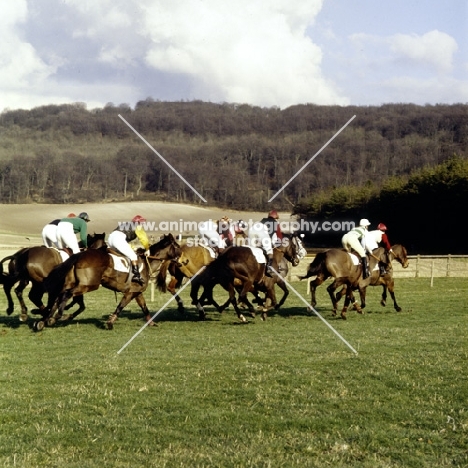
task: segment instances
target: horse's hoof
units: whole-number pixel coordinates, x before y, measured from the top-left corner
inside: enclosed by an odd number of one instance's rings
[[[26,314],[20,314],[19,318],[20,322],[27,322],[28,318],[28,315]]]
[[[343,312],[341,313],[341,317],[343,320],[347,320],[346,314]]]
[[[12,313],[13,313],[14,309],[7,309],[6,312],[9,317]]]
[[[239,315],[239,318],[242,323],[247,323],[247,319],[243,316],[245,315],[240,314],[242,315]]]
[[[262,321],[266,321],[267,317],[267,314],[266,313],[262,313],[261,317]]]
[[[395,307],[395,309],[397,312],[401,312],[402,310],[402,308],[398,306],[399,307]]]
[[[56,320],[57,322],[56,318],[52,317],[48,319],[47,320],[47,326],[52,327],[54,324],[55,326]]]
[[[106,328],[109,330],[113,330],[114,326],[114,323],[111,321],[107,321],[106,324]]]
[[[45,326],[45,322],[43,321],[35,321],[33,325],[33,330],[37,332],[39,332],[43,330]]]
[[[385,307],[386,306],[386,302],[383,300],[382,299],[380,303],[381,305],[381,306]]]

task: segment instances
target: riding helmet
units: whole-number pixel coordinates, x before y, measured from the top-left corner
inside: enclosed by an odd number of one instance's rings
[[[379,223],[377,227],[377,229],[382,231],[386,231],[387,229],[386,225],[382,223]]]
[[[279,216],[277,211],[275,210],[271,210],[268,215],[268,217],[274,218],[275,219],[279,219]]]
[[[364,227],[368,227],[371,223],[366,219],[361,219],[359,222],[359,226]]]
[[[86,212],[82,212],[77,216],[87,222],[91,221],[90,220],[89,216]]]
[[[66,216],[69,218],[77,217],[76,216],[76,214],[74,213],[70,213]]]
[[[146,219],[140,215],[136,215],[132,220],[133,223],[144,222],[146,222]]]

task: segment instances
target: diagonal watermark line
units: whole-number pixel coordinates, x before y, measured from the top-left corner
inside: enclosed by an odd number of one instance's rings
[[[304,164],[302,168],[298,171],[281,187],[279,191],[268,200],[269,203],[275,198],[305,169],[334,139],[347,127],[356,116],[355,114],[339,131],[330,138],[326,144],[321,147],[319,151],[317,151],[311,159]]]
[[[119,118],[143,141],[166,165],[194,192],[202,201],[206,203],[207,201],[180,173],[155,149],[152,146],[126,119],[119,114]]]
[[[120,354],[138,335],[152,322],[153,322],[157,315],[161,312],[176,298],[174,294],[151,318],[151,319],[144,324],[137,333],[134,334],[127,342],[116,354]],[[207,266],[203,266],[193,277],[189,278],[189,281],[179,290],[178,295],[191,283],[193,279],[201,273]]]
[[[307,307],[307,308],[312,310],[332,331],[334,333],[348,346],[355,355],[358,355],[358,352],[350,345],[348,341],[334,329],[315,309],[315,308],[310,305],[307,300],[302,297],[298,291],[294,288],[292,286],[288,281],[277,272],[274,268],[270,267],[273,272],[283,281],[286,283],[286,284]]]

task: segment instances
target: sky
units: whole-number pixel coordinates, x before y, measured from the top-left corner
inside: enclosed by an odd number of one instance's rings
[[[29,109],[43,105],[80,102],[86,104],[88,109],[101,108],[108,104],[134,106],[139,100],[184,101],[200,100],[218,103],[232,103],[284,108],[297,104],[342,105],[380,105],[386,103],[444,104],[468,103],[468,0],[394,0],[387,2],[372,0],[28,0],[0,0],[0,112],[9,109]]]

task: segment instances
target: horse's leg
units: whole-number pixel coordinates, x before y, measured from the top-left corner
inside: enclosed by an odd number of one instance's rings
[[[327,288],[333,307],[332,315],[336,317],[337,309],[337,303],[335,295],[335,291],[336,289],[339,285],[337,281],[337,279],[335,279]]]
[[[107,328],[108,330],[112,330],[115,322],[118,318],[118,317],[121,312],[130,301],[135,297],[135,293],[133,292],[128,292],[123,295],[123,296],[117,307],[114,312],[110,315],[106,323]]]
[[[178,280],[176,277],[171,276],[171,280],[167,286],[167,290],[173,295],[176,301],[178,306],[178,310],[181,314],[185,312],[183,301],[179,295],[177,294]]]
[[[280,301],[276,306],[276,310],[278,310],[285,302],[289,294],[289,291],[284,281],[281,281],[277,283],[279,287],[283,292],[283,295]]]
[[[24,301],[23,292],[26,287],[29,283],[29,281],[24,279],[20,280],[19,284],[14,290],[19,302],[20,302],[21,308],[20,321],[25,322],[27,321],[28,315],[27,313],[28,311],[27,307]],[[33,284],[30,294],[30,297],[33,292],[33,291],[35,287],[35,284]]]
[[[237,300],[236,297],[236,292],[233,284],[230,284],[228,288],[229,295],[231,303],[232,303],[235,310],[239,319],[240,320],[245,323],[247,321],[242,313],[242,312],[238,306]],[[247,282],[246,282],[243,287],[241,292],[239,295],[239,301],[247,301],[247,300],[246,296],[252,285],[252,283],[251,282],[247,289],[245,285],[249,283]]]
[[[386,306],[387,294],[387,285],[385,284],[382,285],[383,289],[381,299],[381,304],[384,308]]]
[[[13,313],[14,309],[14,304],[11,293],[11,290],[16,282],[16,280],[13,280],[7,277],[6,278],[3,283],[3,288],[7,299],[8,305],[6,310],[7,314],[7,315],[11,315]]]
[[[401,312],[402,308],[397,304],[396,298],[394,292],[394,282],[393,278],[387,282],[387,284],[388,290],[393,301],[395,310],[398,312]]]
[[[323,276],[319,274],[314,280],[310,281],[311,302],[312,307],[315,307],[317,303],[316,298],[316,288],[321,285],[324,281],[324,277]]]
[[[135,300],[140,307],[143,313],[145,319],[148,324],[148,326],[153,326],[156,324],[152,321],[150,312],[147,306],[147,305],[146,301],[142,292],[135,297]]]
[[[71,314],[65,315],[62,316],[61,320],[63,321],[72,320],[74,319],[83,312],[86,308],[84,301],[84,296],[82,295],[78,295],[73,297],[71,302],[65,306],[64,310],[68,310],[75,305],[79,306],[77,310]]]

